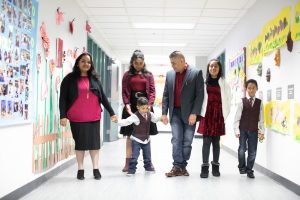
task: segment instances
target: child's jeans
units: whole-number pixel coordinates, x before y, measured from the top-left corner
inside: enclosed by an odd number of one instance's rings
[[[256,156],[258,139],[258,132],[256,131],[245,131],[240,129],[239,145],[238,154],[239,165],[238,166],[239,169],[246,169],[247,171],[251,171],[254,165],[255,160]],[[248,148],[248,152],[247,163],[246,165],[245,157],[245,153]]]
[[[152,168],[151,155],[151,150],[150,141],[146,144],[138,143],[137,141],[133,140],[132,141],[132,157],[130,160],[128,172],[131,173],[135,173],[137,168],[137,166],[136,168],[138,162],[137,162],[140,152],[141,148],[142,149],[144,162],[144,166],[145,170],[149,170]]]

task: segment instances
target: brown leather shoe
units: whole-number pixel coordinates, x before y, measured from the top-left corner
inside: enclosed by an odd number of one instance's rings
[[[183,167],[182,170],[182,175],[185,176],[189,176],[189,173],[186,169],[186,167]]]
[[[174,165],[170,172],[165,173],[165,174],[167,177],[171,177],[182,176],[183,175],[182,170],[182,169],[175,166]]]

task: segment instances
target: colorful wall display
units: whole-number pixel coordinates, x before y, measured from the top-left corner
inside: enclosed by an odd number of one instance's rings
[[[0,126],[1,126],[31,122],[33,114],[32,103],[33,77],[33,73],[35,66],[36,54],[35,50],[36,42],[38,7],[37,0],[0,0],[0,97],[1,107]]]
[[[252,64],[257,64],[261,62],[263,57],[263,47],[264,37],[261,33],[260,35],[249,43],[247,47],[247,66],[254,65]]]
[[[285,8],[276,16],[276,17],[271,20],[264,26],[263,31],[264,40],[263,47],[264,54],[266,54],[275,50],[276,49],[281,47],[286,44],[287,37],[290,30],[290,6],[289,6]]]
[[[289,134],[290,130],[291,130],[290,123],[290,104],[291,104],[289,100],[285,101],[277,101],[273,100],[275,101],[271,101],[264,105],[264,111],[265,123],[266,127],[283,134]]]
[[[236,104],[245,96],[245,89],[246,71],[246,48],[244,48],[238,52],[237,55],[230,59],[229,60],[229,68],[227,71],[227,76],[233,97],[233,103]]]
[[[294,130],[293,128],[294,136],[295,140],[300,141],[300,103],[294,103],[294,113],[293,126]]]
[[[300,1],[298,1],[298,2],[294,7],[294,13],[292,23],[291,30],[292,36],[292,40],[295,41],[300,39]]]

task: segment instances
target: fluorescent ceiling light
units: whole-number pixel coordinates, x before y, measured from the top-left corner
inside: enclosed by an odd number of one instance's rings
[[[195,24],[189,23],[133,23],[133,28],[140,29],[193,29],[195,26]]]
[[[140,43],[137,45],[141,46],[156,47],[182,47],[186,46],[186,43]]]

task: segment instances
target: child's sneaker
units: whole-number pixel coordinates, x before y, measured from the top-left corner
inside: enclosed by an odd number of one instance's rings
[[[145,168],[145,171],[148,173],[155,173],[155,169],[152,165],[151,167]]]
[[[127,176],[129,176],[130,177],[135,175],[135,172],[128,171],[126,175]]]

